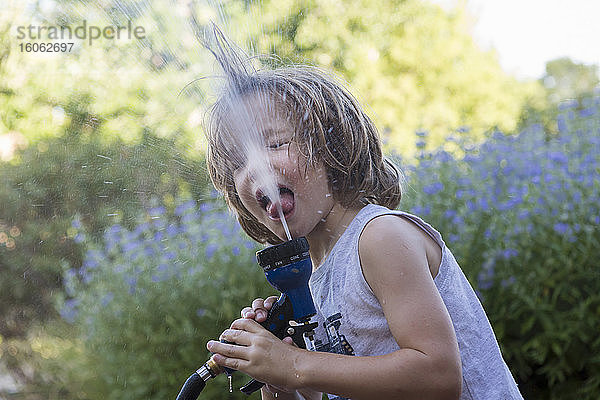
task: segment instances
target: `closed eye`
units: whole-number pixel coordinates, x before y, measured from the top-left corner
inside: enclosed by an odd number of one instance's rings
[[[291,142],[287,141],[281,141],[283,142],[278,142],[272,143],[268,145],[268,148],[272,149],[276,149],[284,146],[289,144]]]

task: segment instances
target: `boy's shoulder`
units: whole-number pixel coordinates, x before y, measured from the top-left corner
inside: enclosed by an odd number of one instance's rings
[[[438,243],[416,223],[400,214],[384,214],[371,219],[365,226],[359,238],[359,253],[368,257],[373,254],[382,255],[386,253],[401,256],[404,251],[416,251],[426,256],[431,271],[433,276],[437,275],[442,256],[442,249]]]
[[[429,237],[422,229],[409,219],[399,214],[382,214],[371,219],[366,223],[358,241],[367,244],[372,244],[378,246],[386,242],[392,241],[397,244],[408,243],[414,241],[419,241],[424,236]]]

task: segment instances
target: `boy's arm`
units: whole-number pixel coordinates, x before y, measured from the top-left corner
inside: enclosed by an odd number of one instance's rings
[[[296,389],[304,387],[355,399],[457,399],[460,394],[462,378],[457,342],[449,315],[435,286],[429,269],[424,245],[411,223],[395,216],[382,216],[371,221],[362,233],[359,245],[359,253],[364,276],[380,303],[391,331],[401,350],[380,356],[361,357],[315,352],[294,348],[280,341],[253,320],[237,320],[223,333],[223,337],[243,346],[228,345],[210,341],[210,350],[220,355],[216,361],[220,364],[240,370],[258,379],[278,386]]]

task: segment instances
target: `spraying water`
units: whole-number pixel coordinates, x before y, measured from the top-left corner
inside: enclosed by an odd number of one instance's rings
[[[257,89],[252,96],[241,99],[237,97],[226,100],[227,106],[233,112],[226,115],[224,125],[230,133],[223,144],[224,147],[236,165],[246,169],[251,181],[258,187],[257,201],[263,200],[265,211],[273,218],[277,215],[282,225],[288,240],[292,239],[284,212],[292,206],[293,200],[288,193],[285,208],[281,192],[282,183],[277,180],[285,177],[285,171],[276,171],[270,161],[268,140],[264,133],[269,131],[269,125],[271,118],[277,118],[277,110],[271,97]],[[256,111],[264,110],[270,118],[257,118]]]
[[[288,225],[283,212],[282,207],[280,203],[278,203],[278,210],[281,220],[282,224],[286,234],[288,240],[292,240],[292,237],[290,233]]]
[[[213,20],[226,29],[229,35],[238,41],[241,32],[262,32],[259,15],[254,15],[258,7],[249,7],[250,13],[241,25],[232,30],[230,18],[223,2],[216,0],[186,1],[176,1],[170,6],[150,0],[135,2],[124,0],[112,0],[108,4],[96,0],[69,10],[73,14],[79,14],[80,19],[89,19],[91,13],[97,18],[107,20],[114,25],[124,25],[126,21],[140,21],[146,33],[144,38],[131,41],[139,50],[142,60],[149,54],[151,63],[158,69],[175,69],[183,82],[188,75],[187,83],[194,83],[189,85],[183,84],[175,89],[196,100],[200,106],[206,103],[206,85],[212,86],[211,93],[216,93],[229,84],[227,70],[224,83],[222,71],[215,71],[211,75],[211,59],[201,47],[209,48],[217,40]],[[233,98],[231,105],[236,112],[229,122],[233,125],[237,136],[235,143],[236,153],[244,155],[240,161],[253,160],[253,167],[260,189],[269,199],[272,204],[271,218],[276,213],[288,239],[293,239],[287,223],[276,176],[277,172],[269,162],[262,133],[263,127],[256,123],[254,116],[238,104],[233,104]],[[263,107],[268,111],[274,111],[273,99],[258,92]],[[174,12],[182,23],[176,24],[168,23],[168,16]],[[199,78],[218,78],[202,80],[203,87],[199,83]],[[220,64],[221,70],[226,70],[228,66]],[[251,49],[256,45],[250,42]],[[226,60],[233,54],[227,54]]]

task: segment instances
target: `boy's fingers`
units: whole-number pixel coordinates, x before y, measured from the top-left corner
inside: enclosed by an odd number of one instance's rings
[[[246,307],[241,310],[241,314],[242,318],[254,318],[255,314],[254,310],[250,307]]]
[[[261,298],[257,298],[259,299],[255,299],[252,303],[252,308],[255,314],[255,318],[254,319],[259,322],[263,322],[267,318],[268,312],[265,308],[265,301]]]
[[[235,345],[247,346],[251,345],[251,334],[243,330],[229,329],[224,330],[218,339],[223,340],[232,343]]]
[[[210,352],[218,354],[226,357],[244,360],[248,359],[247,351],[247,347],[233,344],[222,343],[212,340],[207,343],[207,348]]]
[[[266,332],[265,328],[264,328],[256,321],[252,319],[246,319],[242,318],[236,320],[231,324],[230,329],[236,329],[245,331],[253,333],[261,333]]]
[[[270,310],[271,309],[273,304],[277,301],[278,297],[276,296],[269,296],[264,302],[264,307],[266,310]]]
[[[260,298],[256,298],[252,303],[251,307],[255,312],[257,309],[264,308],[264,299]]]

